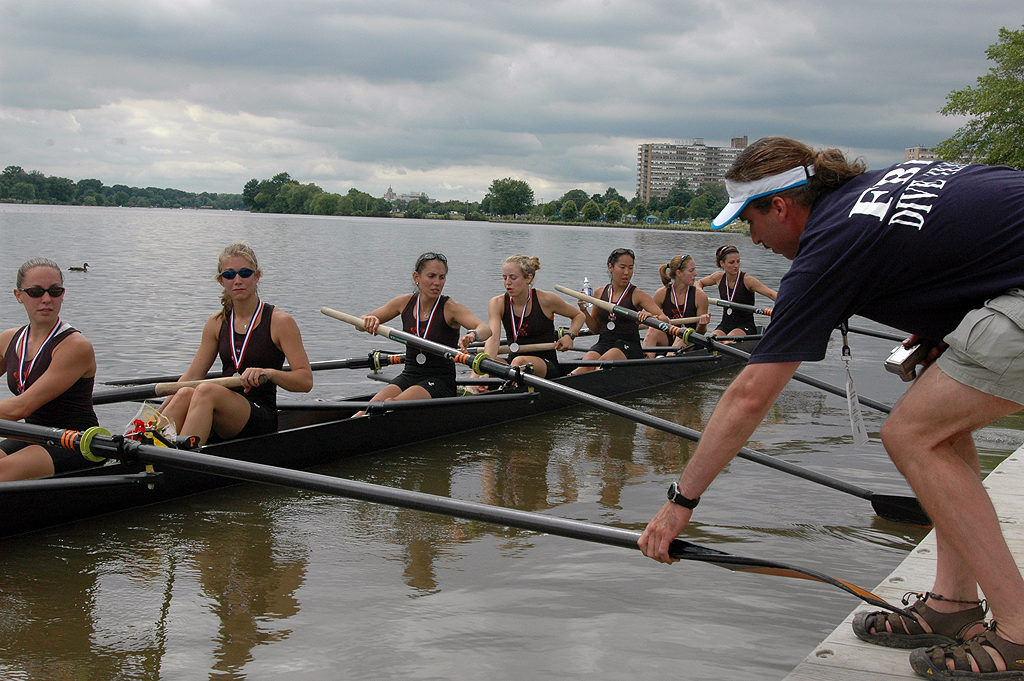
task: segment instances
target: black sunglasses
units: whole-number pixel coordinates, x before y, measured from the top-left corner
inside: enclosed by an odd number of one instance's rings
[[[416,263],[416,269],[424,263],[433,260],[438,260],[447,265],[447,259],[442,253],[426,252],[419,256]]]
[[[232,269],[226,270],[220,273],[219,277],[229,280],[233,280],[236,276],[236,275],[246,279],[255,274],[255,270],[248,268],[243,268],[237,271]]]
[[[57,298],[63,295],[66,289],[64,287],[57,285],[53,285],[48,288],[44,288],[39,286],[35,286],[27,288],[22,288],[18,289],[32,298],[41,298],[44,293],[48,293],[51,298]]]

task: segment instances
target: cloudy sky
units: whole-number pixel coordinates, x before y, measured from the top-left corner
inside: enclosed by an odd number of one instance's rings
[[[510,176],[529,181],[538,199],[552,199],[577,186],[594,194],[612,185],[628,198],[636,192],[636,146],[642,142],[704,138],[706,143],[727,145],[731,137],[782,134],[863,156],[873,168],[903,159],[904,147],[936,144],[964,122],[937,114],[949,91],[970,85],[991,66],[984,54],[1002,26],[1018,30],[1024,22],[1021,0],[864,0],[853,2],[762,0],[375,0],[249,0],[12,0],[0,2],[0,163],[76,179],[95,177],[106,183],[239,193],[247,180],[284,173],[341,194],[354,187],[380,197],[390,185],[399,193],[423,192],[440,199],[480,200],[493,179]]]

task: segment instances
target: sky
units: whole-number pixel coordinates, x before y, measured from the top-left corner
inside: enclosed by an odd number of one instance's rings
[[[732,137],[792,136],[816,147],[837,147],[876,168],[903,160],[904,147],[935,145],[966,121],[938,114],[949,92],[969,86],[990,69],[985,53],[1003,27],[1020,30],[1024,17],[1020,0],[867,0],[844,2],[765,0],[360,0],[143,0],[0,0],[0,167],[14,165],[51,175],[133,186],[239,193],[250,178],[268,179],[281,172],[330,192],[421,193],[437,199],[481,200],[494,179],[509,177],[528,181],[538,201],[556,199],[572,188],[598,193],[612,186],[629,199],[635,194],[637,146],[646,142],[703,140],[726,147]]]

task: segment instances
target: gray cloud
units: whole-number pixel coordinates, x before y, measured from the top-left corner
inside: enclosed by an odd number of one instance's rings
[[[1020,27],[1019,6],[1009,0],[980,3],[965,12],[962,3],[866,0],[862,3],[625,0],[540,2],[391,2],[158,0],[151,2],[45,0],[0,6],[0,162],[75,178],[98,177],[107,182],[238,193],[246,180],[287,171],[296,179],[342,193],[353,186],[379,196],[387,187],[445,198],[480,199],[495,177],[514,176],[530,181],[537,195],[552,198],[577,185],[591,193],[612,186],[628,197],[634,193],[636,144],[645,141],[702,137],[712,144],[740,135],[788,134],[814,144],[840,146],[878,166],[901,159],[903,147],[938,143],[962,122],[937,115],[949,91],[971,84],[988,69],[984,52],[1001,26]]]

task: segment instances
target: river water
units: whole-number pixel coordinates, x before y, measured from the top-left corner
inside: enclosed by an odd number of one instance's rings
[[[857,602],[852,596],[818,583],[738,573],[686,561],[667,568],[626,550],[310,493],[242,484],[221,491],[8,540],[0,544],[0,679],[608,679],[638,678],[781,679]],[[631,229],[247,214],[230,212],[0,205],[0,271],[12,280],[21,261],[42,254],[66,266],[89,262],[87,274],[67,272],[63,318],[82,330],[95,346],[100,379],[183,372],[196,348],[204,319],[217,309],[216,255],[231,240],[249,241],[262,261],[262,297],[294,315],[312,361],[358,356],[374,348],[399,349],[318,313],[322,305],[361,315],[411,287],[411,267],[422,250],[443,251],[451,267],[445,292],[483,317],[488,298],[501,292],[500,263],[513,252],[540,256],[539,288],[604,281],[607,252],[622,245],[637,252],[636,284],[652,293],[658,284],[657,265],[681,252],[694,254],[700,275],[712,272],[714,249],[730,239],[739,245],[745,269],[775,288],[789,263],[738,236]],[[639,530],[664,500],[664,490],[693,450],[693,444],[603,413],[573,410],[333,464],[321,473]],[[812,568],[872,588],[897,564],[924,533],[874,517],[869,502],[737,459],[707,493],[686,538],[723,550]],[[852,445],[844,400],[796,382],[786,389],[749,444],[758,450],[885,494],[907,492],[877,440],[882,415],[864,408],[871,443]],[[631,397],[625,404],[701,429],[735,371]],[[859,393],[892,404],[904,385],[880,366],[893,342],[853,335],[853,371]],[[314,393],[289,399],[330,399],[377,389],[364,370],[316,372]],[[1013,416],[978,432],[987,471],[1020,444],[1023,423]],[[838,385],[844,381],[837,336],[825,361],[801,369]],[[114,431],[134,416],[133,405],[98,407],[101,423]],[[23,324],[24,312],[11,296],[2,296],[2,328]]]

